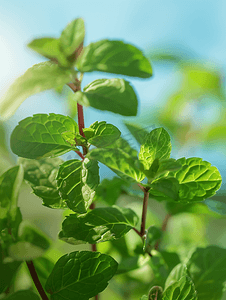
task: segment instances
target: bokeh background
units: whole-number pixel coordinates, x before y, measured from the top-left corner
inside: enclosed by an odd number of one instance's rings
[[[85,107],[85,123],[87,127],[97,120],[104,120],[117,126],[121,130],[122,134],[134,147],[138,147],[123,122],[126,121],[136,123],[150,130],[161,125],[168,130],[172,138],[173,146],[172,157],[176,158],[198,156],[208,161],[220,170],[223,179],[222,188],[214,198],[224,203],[226,170],[225,164],[226,118],[226,102],[225,85],[226,63],[225,51],[226,45],[226,25],[225,16],[226,4],[225,0],[155,1],[147,0],[83,1],[71,0],[64,1],[42,0],[36,1],[0,0],[0,99],[11,83],[29,67],[45,59],[26,47],[32,39],[42,37],[58,37],[65,26],[74,19],[80,17],[84,18],[86,29],[85,45],[103,39],[117,39],[133,44],[144,51],[153,64],[153,78],[147,79],[125,78],[131,82],[139,97],[138,117],[126,117]],[[171,250],[181,247],[204,246],[210,244],[226,247],[226,218],[219,214],[212,214],[205,211],[197,214],[185,213],[173,217],[169,223],[164,245],[171,244]],[[9,147],[9,138],[13,129],[20,120],[35,113],[58,113],[74,116],[74,108],[70,100],[70,91],[66,87],[61,95],[54,91],[41,93],[27,99],[12,117],[0,126],[0,174],[16,163],[17,158],[12,153]],[[60,229],[60,223],[63,219],[62,212],[43,207],[40,199],[30,193],[31,189],[24,184],[19,201],[24,219],[30,220],[55,241],[54,248],[45,255],[56,261],[62,254],[79,249],[89,249],[89,246],[74,247],[57,240],[57,234]],[[112,281],[102,297],[110,299],[137,299],[141,296],[137,282],[146,294],[150,287],[151,270],[147,268],[131,272],[126,276]],[[150,205],[147,223],[161,226],[166,211],[163,205],[153,201]],[[31,283],[25,269],[21,268],[14,290],[30,287]],[[139,214],[141,213],[141,201],[135,197],[125,197],[118,201],[132,208]],[[84,75],[83,86],[98,78],[110,78],[119,76],[96,72]],[[113,173],[105,167],[101,165],[101,179],[112,177]],[[127,243],[136,246],[136,238],[132,233],[127,236]],[[98,244],[98,250],[108,252],[110,247],[108,243]],[[71,159],[76,156],[70,153],[63,156],[64,159]]]

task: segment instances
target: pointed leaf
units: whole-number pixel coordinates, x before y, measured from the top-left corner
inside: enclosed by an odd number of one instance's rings
[[[195,285],[198,295],[199,300],[209,299],[220,300],[222,297],[226,279],[226,274],[225,270],[226,266],[226,249],[221,248],[217,246],[209,246],[205,248],[200,248],[198,247],[191,257],[188,262],[188,270]]]
[[[112,207],[100,208],[96,208],[90,211],[86,214],[78,215],[80,214],[72,214],[67,217],[66,218],[62,225],[62,230],[59,234],[59,238],[69,243],[74,244],[88,243],[93,244],[98,242],[102,242],[120,238],[124,235],[131,229],[137,225],[138,219],[137,215],[130,209],[114,206]]]
[[[98,79],[85,86],[83,92],[79,91],[74,94],[74,99],[80,104],[86,106],[90,106],[96,109],[109,111],[115,113],[126,116],[136,116],[138,103],[137,97],[135,92],[133,88],[127,80],[115,78],[113,79]]]
[[[8,91],[0,101],[0,115],[4,120],[12,116],[25,99],[32,95],[46,90],[51,89],[70,82],[73,81],[76,75],[75,71],[71,69],[67,69],[59,67],[56,63],[50,62],[49,61],[41,63],[35,65],[30,68],[11,85]]]
[[[220,174],[217,168],[213,166],[208,162],[204,161],[200,158],[193,157],[188,159],[182,158],[176,161],[181,163],[182,167],[177,171],[168,173],[168,176],[174,176],[178,180],[179,184],[179,202],[200,202],[214,195],[221,185],[222,179]]]
[[[97,42],[89,44],[84,50],[80,57],[77,63],[77,67],[80,72],[85,72],[100,71],[131,76],[143,78],[148,78],[152,76],[152,69],[150,63],[147,58],[143,55],[142,51],[132,45],[124,43],[123,41],[118,41],[102,40]]]
[[[36,114],[31,117],[26,118],[18,123],[20,124],[16,126],[11,135],[11,148],[14,153],[21,157],[34,159],[44,157],[52,157],[61,155],[71,150],[75,150],[75,148],[65,141],[61,134],[66,131],[78,132],[78,126],[76,122],[69,117],[58,114],[50,113],[49,115],[45,114]]]
[[[83,19],[79,18],[77,18],[68,24],[61,34],[61,35],[59,39],[60,43],[61,50],[66,54],[64,55],[69,56],[74,53],[79,46],[83,42],[85,34],[85,28]]]
[[[83,162],[79,160],[74,159],[66,162],[61,165],[58,173],[57,182],[61,196],[66,202],[69,208],[76,212],[81,213],[85,213],[88,208],[92,202],[95,195],[95,190],[99,183],[99,169],[98,164],[96,161],[86,158]]]
[[[32,300],[30,299],[35,300],[40,300],[39,296],[32,291],[30,290],[22,290],[18,291],[3,299],[8,300]]]
[[[22,166],[16,166],[3,173],[0,177],[0,225],[4,227],[0,229],[0,231],[6,227],[12,230],[12,234],[16,239],[17,233],[17,228],[19,224],[17,224],[18,210],[17,204],[19,192],[23,179],[23,170]]]
[[[126,153],[119,149],[94,149],[88,153],[87,157],[98,160],[99,161],[107,166],[113,170],[113,171],[120,172],[120,174],[128,176],[131,178],[135,179],[137,182],[141,182],[145,177],[145,175],[139,169],[136,164],[139,164],[139,161],[134,159]]]
[[[127,128],[139,144],[141,145],[145,143],[146,136],[147,136],[149,132],[144,128],[143,128],[140,126],[139,125],[127,122],[124,121],[124,123]]]
[[[51,295],[51,300],[62,300],[60,299],[70,300],[74,299],[79,300],[87,300],[104,290],[107,286],[109,281],[115,273],[117,269],[117,262],[111,257],[105,254],[102,254],[98,252],[84,251],[75,251],[60,258],[55,265],[53,270],[46,283],[46,289]]]
[[[104,120],[100,122],[97,121],[91,125],[90,126],[91,129],[94,129],[94,134],[92,138],[88,139],[88,142],[94,146],[102,148],[107,146],[111,144],[117,140],[120,137],[121,133],[118,128],[111,124],[107,124]]]
[[[42,55],[48,58],[57,60],[60,65],[65,67],[69,67],[71,65],[70,64],[67,60],[66,56],[62,52],[60,48],[60,43],[59,39],[51,38],[38,38],[40,39],[35,39],[27,45],[28,47]]]
[[[163,128],[157,128],[153,130],[152,130],[147,136],[144,144],[142,144],[140,149],[139,158],[143,163],[146,169],[149,169],[154,160],[157,158],[160,160],[164,159],[168,159],[170,157],[171,149],[172,145],[171,147],[170,137],[166,130]]]
[[[67,206],[60,196],[59,191],[57,187],[57,183],[56,179],[59,167],[64,161],[57,157],[58,158],[44,158],[37,160],[31,159],[33,160],[23,158],[19,158],[18,163],[23,165],[24,171],[24,178],[31,186],[35,195],[39,197],[43,200],[43,205],[52,208],[66,208]]]

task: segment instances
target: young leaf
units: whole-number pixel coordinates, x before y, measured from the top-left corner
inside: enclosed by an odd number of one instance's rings
[[[28,47],[42,55],[50,59],[58,60],[56,61],[62,66],[66,67],[70,67],[70,63],[67,60],[66,56],[62,52],[60,48],[60,43],[59,39],[51,38],[38,38],[40,39],[35,39],[27,45]]]
[[[127,128],[139,144],[141,145],[145,143],[146,136],[147,136],[149,132],[147,130],[136,124],[130,123],[124,121],[124,123]]]
[[[56,300],[64,299],[73,300],[73,299],[80,300],[87,300],[104,290],[107,286],[109,281],[115,273],[117,269],[117,262],[111,257],[105,254],[102,254],[98,252],[84,251],[75,251],[60,258],[55,265],[46,283],[46,289],[51,295],[51,299]]]
[[[31,186],[35,195],[39,196],[43,201],[43,205],[52,208],[66,208],[67,206],[60,196],[59,191],[57,187],[57,183],[56,179],[59,167],[64,161],[57,157],[55,158],[43,158],[38,160],[34,160],[19,158],[18,163],[23,165],[24,171],[24,178]]]
[[[168,159],[170,157],[171,149],[172,145],[171,147],[170,137],[166,130],[163,128],[156,128],[149,133],[146,138],[145,143],[141,145],[139,156],[139,160],[142,161],[146,169],[148,170],[151,166],[154,160],[158,158],[160,160],[164,159]]]
[[[98,79],[92,82],[84,87],[83,92],[79,91],[74,94],[74,98],[79,104],[86,106],[90,106],[96,109],[109,111],[115,113],[126,116],[136,116],[137,112],[138,100],[135,92],[133,88],[127,80],[121,79],[116,78],[114,79]]]
[[[0,225],[4,224],[12,231],[12,235],[16,238],[17,234],[17,228],[19,224],[17,224],[18,210],[17,204],[19,192],[23,179],[23,170],[22,166],[16,166],[3,173],[0,177]],[[0,228],[0,231],[5,228]]]
[[[111,124],[108,124],[104,121],[99,122],[97,121],[90,125],[90,128],[94,130],[94,134],[93,137],[89,138],[88,141],[91,144],[97,147],[103,148],[111,144],[117,140],[120,137],[121,133],[118,128]]]
[[[178,171],[168,173],[168,176],[174,176],[178,180],[179,184],[179,202],[200,202],[214,195],[221,185],[222,179],[220,174],[217,168],[213,166],[208,162],[204,161],[200,158],[193,157],[188,159],[184,158],[181,158],[177,160],[182,166]]]
[[[167,200],[170,201],[178,201],[179,199],[179,190],[180,186],[178,181],[176,178],[172,177],[168,177],[166,178],[162,177],[153,181],[151,184],[151,188],[149,191],[149,193],[150,197],[155,199],[159,201]]]
[[[35,300],[40,300],[39,296],[32,291],[30,290],[22,290],[18,291],[3,299],[8,300],[32,300],[30,299]]]
[[[19,123],[15,128],[12,133],[10,142],[12,151],[19,156],[26,158],[35,159],[43,157],[52,157],[61,155],[71,150],[76,150],[76,148],[72,146],[67,142],[64,139],[61,134],[66,131],[69,131],[74,133],[78,132],[78,126],[76,122],[69,117],[58,114],[50,113],[49,115],[45,114],[36,114],[21,121]]]
[[[74,159],[66,162],[61,165],[58,174],[57,178],[57,182],[61,196],[66,202],[69,208],[76,212],[81,213],[85,213],[88,208],[92,202],[95,195],[95,190],[99,183],[99,169],[98,164],[96,161],[86,158],[83,162],[79,160]]]
[[[150,289],[149,294],[149,298],[147,299],[152,300],[162,300],[162,296],[163,290],[161,286],[154,286]]]
[[[123,41],[118,41],[102,40],[97,42],[89,44],[84,50],[77,62],[77,67],[80,72],[85,72],[100,71],[131,76],[143,78],[148,78],[152,76],[152,69],[150,63],[140,50],[132,45],[124,43]]]
[[[217,246],[209,246],[205,248],[200,248],[198,247],[191,257],[188,262],[188,270],[195,285],[198,295],[199,300],[209,299],[220,300],[222,297],[226,279],[226,274],[225,270],[226,266],[226,249],[221,248]]]
[[[87,157],[97,160],[104,164],[110,168],[115,172],[116,172],[121,175],[125,175],[128,177],[132,178],[138,182],[141,182],[145,177],[144,172],[143,174],[135,164],[140,162],[139,161],[134,159],[131,156],[124,152],[120,149],[92,149],[87,155]]]
[[[181,264],[176,265],[170,273],[166,280],[164,290],[165,290],[171,285],[176,282],[180,280],[181,277],[189,275],[188,274],[187,266],[185,264],[179,263]]]
[[[12,84],[5,95],[0,102],[0,116],[4,119],[11,117],[15,112],[18,107],[22,104],[25,99],[32,95],[46,90],[51,89],[70,82],[73,81],[76,76],[76,72],[72,69],[68,69],[62,68],[55,63],[49,61],[41,63],[35,65],[30,68]]]
[[[79,18],[77,18],[68,24],[61,34],[60,39],[59,37],[60,47],[67,57],[74,53],[79,46],[83,42],[85,34],[85,28],[83,19]]]
[[[64,221],[62,225],[62,230],[59,234],[59,238],[69,243],[74,244],[88,243],[93,244],[98,242],[102,242],[120,238],[124,235],[131,229],[137,225],[138,219],[137,215],[130,209],[114,206],[112,207],[100,208],[96,208],[90,211],[86,214],[78,215],[80,214],[72,214],[67,217]]]
[[[197,300],[197,292],[195,291],[195,287],[191,279],[187,276],[184,276],[180,278],[180,280],[171,285],[164,291],[163,295],[162,300],[175,300],[179,299],[188,300]]]

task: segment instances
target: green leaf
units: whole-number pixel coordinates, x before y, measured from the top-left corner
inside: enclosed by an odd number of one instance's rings
[[[17,228],[19,224],[17,224],[18,214],[18,209],[17,204],[19,192],[23,179],[23,170],[22,166],[16,166],[3,173],[0,177],[0,225],[5,225],[4,228],[0,228],[0,231],[6,227],[12,230],[12,234],[15,239],[17,236]]]
[[[82,251],[75,251],[60,258],[55,265],[53,270],[48,279],[46,285],[46,289],[51,295],[52,300],[70,299],[83,300],[87,300],[101,292],[107,287],[109,281],[115,273],[117,269],[117,262],[111,257],[105,254],[102,254],[98,252]]]
[[[49,259],[45,257],[41,257],[37,258],[33,261],[36,271],[38,275],[38,277],[44,289],[44,287],[46,282],[50,274],[54,267],[54,263]]]
[[[79,18],[77,18],[68,24],[61,34],[60,39],[59,37],[60,46],[62,50],[65,54],[67,56],[69,56],[74,53],[83,41],[84,40],[85,32],[85,28],[83,19]]]
[[[178,180],[179,184],[179,197],[178,202],[200,202],[214,195],[221,185],[222,179],[220,174],[217,168],[213,166],[208,162],[204,161],[200,158],[193,157],[188,159],[184,158],[177,159],[177,162],[181,163],[182,167],[179,171],[171,172],[167,176],[174,176]]]
[[[111,179],[104,179],[99,185],[96,190],[96,192],[94,200],[97,201],[102,201],[106,203],[111,206],[115,204],[120,195],[123,190],[123,185],[128,185],[128,183],[118,177],[114,177]]]
[[[180,280],[171,285],[164,291],[162,300],[197,300],[197,294],[195,290],[195,287],[191,279],[187,276],[183,276]]]
[[[226,215],[226,203],[218,201],[211,199],[206,199],[204,203],[205,203],[210,210],[215,212],[221,215]]]
[[[99,148],[105,147],[111,144],[117,140],[120,137],[121,133],[118,128],[111,124],[108,124],[104,121],[99,122],[97,121],[90,125],[90,128],[94,130],[94,134],[93,137],[89,138],[88,141],[91,144],[97,147],[101,147]]]
[[[131,123],[127,122],[124,121],[124,123],[127,128],[136,140],[140,145],[144,144],[145,142],[146,137],[149,132],[147,130],[136,124]]]
[[[122,257],[121,261],[120,261],[118,269],[116,273],[117,275],[125,273],[141,268],[147,264],[150,259],[149,255],[145,256],[143,254],[141,255],[125,257]]]
[[[136,116],[138,103],[137,97],[135,92],[133,88],[127,80],[115,78],[113,79],[98,79],[85,86],[83,92],[79,91],[74,94],[74,99],[80,104],[86,106],[90,106],[96,109],[109,111],[115,113],[126,116]]]
[[[44,250],[46,250],[50,247],[51,243],[51,240],[38,228],[28,221],[23,221],[20,225],[18,234],[19,236],[19,240],[28,242]]]
[[[24,178],[31,186],[35,195],[39,197],[43,200],[43,205],[52,208],[66,208],[67,206],[60,196],[59,191],[57,187],[57,183],[56,179],[60,164],[62,164],[64,161],[57,157],[58,158],[44,158],[37,160],[32,160],[23,158],[19,158],[18,163],[23,165],[24,171]]]
[[[137,151],[131,147],[129,143],[126,141],[128,140],[126,140],[121,137],[120,136],[117,140],[105,148],[114,148],[119,149],[128,154],[132,157],[137,159],[138,157]]]
[[[78,126],[76,122],[69,117],[58,114],[50,113],[49,115],[45,114],[36,114],[21,121],[19,123],[15,128],[12,133],[10,142],[12,151],[19,156],[26,158],[35,159],[43,157],[52,157],[61,155],[71,150],[75,150],[75,148],[65,141],[61,134],[66,131],[74,132],[78,132]]]
[[[115,172],[120,173],[120,176],[126,175],[126,176],[134,179],[138,182],[141,182],[145,177],[145,175],[139,169],[137,166],[139,163],[139,161],[134,159],[131,156],[124,152],[120,149],[92,149],[86,156],[96,160],[97,160],[104,164],[110,168]]]
[[[226,280],[226,274],[225,270],[226,266],[226,249],[221,248],[217,246],[209,246],[205,248],[200,248],[198,247],[191,257],[188,262],[188,270],[195,285],[198,295],[199,300],[209,299],[220,300],[223,294],[224,284]]]
[[[143,55],[142,51],[132,45],[124,43],[123,41],[118,41],[102,40],[97,42],[89,44],[84,50],[77,62],[77,67],[80,72],[85,72],[100,71],[131,76],[143,78],[148,78],[152,76],[152,69],[150,63],[147,58]]]
[[[42,55],[50,59],[56,59],[59,63],[61,66],[68,67],[70,66],[70,64],[67,60],[66,56],[62,52],[60,48],[60,43],[59,39],[51,38],[38,38],[40,39],[35,39],[27,45],[28,47]]]
[[[155,244],[162,236],[162,230],[159,228],[155,226],[150,226],[146,231],[144,239],[143,251],[149,253],[153,248]]]
[[[148,300],[148,296],[144,295],[139,299],[142,300]]]
[[[154,286],[150,289],[149,294],[149,298],[147,299],[152,300],[162,300],[162,296],[163,290],[161,286]]]
[[[20,290],[5,298],[3,299],[8,300],[40,300],[39,296],[32,291],[28,290]]]
[[[187,276],[188,274],[187,266],[185,264],[179,263],[181,264],[176,265],[170,273],[165,283],[165,285],[164,290],[165,290],[171,285],[180,280],[183,276]]]
[[[138,219],[137,215],[130,209],[115,206],[111,207],[101,208],[96,208],[90,211],[86,214],[78,215],[80,214],[72,214],[67,217],[64,221],[62,225],[62,230],[59,234],[59,238],[69,243],[73,244],[77,244],[86,243],[93,244],[98,242],[102,242],[120,238],[124,235],[131,229],[137,225]]]
[[[168,158],[170,159],[165,159],[160,161],[159,163],[159,167],[156,174],[156,177],[167,172],[168,171],[175,171],[180,169],[181,167],[181,165],[179,161],[172,158]]]
[[[168,177],[166,178],[162,177],[153,181],[151,184],[151,188],[149,191],[149,193],[150,197],[155,199],[159,201],[167,200],[170,201],[178,201],[179,199],[179,190],[180,186],[178,181],[176,178],[172,177]]]
[[[171,149],[172,145],[171,147],[170,137],[166,130],[163,128],[156,128],[149,133],[146,138],[145,143],[141,145],[139,156],[139,160],[140,160],[144,163],[145,169],[149,169],[152,164],[154,160],[158,158],[160,160],[164,159],[168,159],[170,157]]]
[[[66,162],[61,165],[58,174],[57,178],[57,182],[61,196],[66,202],[69,208],[76,212],[81,213],[85,213],[89,207],[93,200],[95,195],[95,190],[99,183],[99,169],[98,164],[96,161],[86,158],[83,162],[79,160],[74,159]]]
[[[35,65],[30,68],[11,85],[8,91],[0,101],[0,114],[3,119],[7,119],[13,115],[17,109],[23,102],[27,98],[32,95],[46,90],[51,89],[70,82],[73,81],[76,76],[75,70],[62,68],[55,63],[49,61],[41,63]]]

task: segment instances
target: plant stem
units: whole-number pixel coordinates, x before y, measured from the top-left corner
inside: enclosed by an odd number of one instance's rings
[[[162,228],[161,228],[163,232],[166,231],[166,226],[167,228],[168,221],[171,216],[170,214],[167,214],[164,219],[163,221]],[[160,242],[160,241],[159,239],[156,243],[154,248],[156,249],[154,250],[158,250]]]
[[[33,261],[26,261],[26,263],[28,267],[30,274],[37,289],[41,298],[43,299],[41,300],[49,300],[49,299],[46,294],[40,282],[36,271],[34,266]]]
[[[148,205],[149,191],[148,193],[149,188],[145,188],[144,191],[144,195],[143,206],[142,215],[141,228],[140,232],[141,238],[145,233],[145,227],[146,221],[147,209]]]

